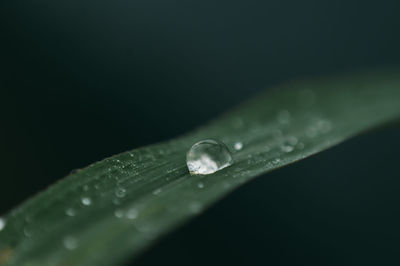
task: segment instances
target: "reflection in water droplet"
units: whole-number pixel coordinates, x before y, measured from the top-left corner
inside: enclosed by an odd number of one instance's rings
[[[198,188],[202,189],[203,187],[204,189],[204,183],[200,182],[197,184]]]
[[[2,231],[5,227],[6,223],[5,219],[0,217],[0,231]]]
[[[91,201],[92,202],[90,198],[88,197],[82,197],[81,200],[82,204],[86,206],[87,206],[91,205]]]
[[[66,236],[68,237],[64,237],[63,242],[64,247],[69,250],[73,250],[77,248],[78,246],[78,242],[75,237],[70,236]]]
[[[138,215],[138,210],[136,208],[132,208],[128,210],[126,214],[126,217],[129,219],[136,219]]]
[[[237,151],[241,150],[243,147],[243,143],[241,142],[236,142],[234,145],[234,149]]]
[[[226,145],[219,141],[211,139],[207,139],[198,142],[194,144],[188,152],[186,157],[187,161],[187,166],[189,170],[190,174],[198,175],[196,174],[204,175],[211,174],[231,165],[233,161],[232,157]]]
[[[67,216],[71,216],[71,217],[76,215],[76,211],[72,208],[69,208],[65,210],[65,212]]]

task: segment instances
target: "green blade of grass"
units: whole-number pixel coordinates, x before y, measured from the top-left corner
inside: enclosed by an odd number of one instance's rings
[[[356,74],[340,77],[288,83],[265,92],[246,102],[207,125],[176,139],[116,155],[74,173],[19,206],[2,219],[3,225],[0,234],[0,265],[36,266],[57,265],[80,265],[84,266],[117,265],[127,259],[135,257],[163,235],[200,213],[210,205],[244,183],[257,176],[317,153],[372,128],[398,119],[400,115],[400,71]],[[185,155],[189,148],[198,140],[214,138],[225,143],[232,152],[234,164],[211,175],[199,176],[190,176],[186,166]],[[242,150],[235,151],[234,145],[237,141],[243,144]]]

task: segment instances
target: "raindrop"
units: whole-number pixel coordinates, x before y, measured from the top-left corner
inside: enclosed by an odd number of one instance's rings
[[[204,189],[204,183],[200,182],[197,184],[198,188],[202,189],[203,187]]]
[[[65,210],[65,214],[68,216],[72,216],[71,217],[76,215],[76,211],[72,208],[69,208]]]
[[[91,204],[92,202],[90,198],[88,197],[82,197],[81,200],[82,204],[86,206],[92,205]]]
[[[236,142],[234,145],[234,149],[237,151],[241,150],[243,147],[243,143],[241,142]]]
[[[69,250],[73,250],[77,248],[78,246],[78,242],[75,237],[70,236],[66,236],[68,237],[64,237],[63,242],[64,247]]]
[[[211,174],[231,165],[233,161],[232,157],[226,145],[221,142],[217,140],[212,139],[208,139],[197,142],[193,145],[188,152],[186,158],[187,166],[191,175],[196,175],[198,174],[203,175]]]
[[[6,224],[6,223],[5,219],[0,217],[0,230],[1,232],[4,228]]]

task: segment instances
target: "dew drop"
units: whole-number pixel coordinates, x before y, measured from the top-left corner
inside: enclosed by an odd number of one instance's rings
[[[281,150],[284,152],[288,153],[293,151],[295,147],[295,146],[298,142],[297,138],[293,136],[290,136],[286,138],[281,146]]]
[[[65,214],[68,216],[72,216],[71,217],[76,215],[76,211],[72,208],[69,208],[65,210]]]
[[[162,189],[160,188],[157,189],[152,192],[153,195],[157,195],[161,193],[162,191]]]
[[[114,212],[115,217],[120,218],[122,218],[124,216],[124,212],[122,210],[118,209]]]
[[[236,142],[234,145],[234,149],[237,151],[241,150],[243,147],[243,143],[241,142]]]
[[[120,198],[123,198],[124,197],[126,193],[126,189],[122,188],[123,187],[118,187],[115,191],[115,195]]]
[[[132,208],[128,210],[126,214],[126,217],[129,219],[136,219],[138,215],[138,210],[136,208]]]
[[[6,223],[5,219],[0,217],[0,231],[2,231],[5,227]]]
[[[203,175],[211,174],[231,165],[233,161],[232,157],[226,145],[221,142],[217,140],[212,139],[206,139],[198,142],[193,145],[188,152],[186,158],[187,166],[191,175],[196,175],[198,174]]]
[[[68,237],[64,237],[63,242],[64,247],[69,250],[73,250],[77,248],[78,246],[78,242],[75,237],[70,236],[66,236]]]
[[[90,198],[88,197],[82,197],[81,200],[82,204],[86,206],[92,205],[91,204],[92,202]]]

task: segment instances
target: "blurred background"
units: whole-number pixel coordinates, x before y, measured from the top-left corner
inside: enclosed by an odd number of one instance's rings
[[[3,0],[0,4],[0,146],[0,215],[66,175],[71,171],[117,153],[177,136],[205,122],[257,92],[287,80],[373,68],[400,66],[400,4],[399,0],[364,1],[348,0],[328,1],[306,0],[239,1],[103,0],[58,1],[44,0],[31,1]],[[138,261],[138,265],[157,265],[162,262],[178,265],[380,265],[400,265],[400,210],[398,157],[400,126],[395,125],[381,130],[372,132],[308,159],[260,178],[244,187],[171,236],[167,237]]]

